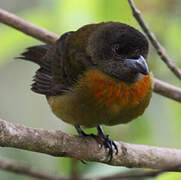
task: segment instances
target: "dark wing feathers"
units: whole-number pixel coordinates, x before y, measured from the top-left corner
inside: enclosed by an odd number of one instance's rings
[[[68,89],[68,87],[63,84],[65,83],[60,83],[56,82],[55,84],[55,81],[52,75],[53,74],[47,74],[43,72],[43,68],[39,68],[41,69],[37,70],[36,74],[34,78],[34,83],[32,85],[32,89],[31,87],[32,91],[33,91],[37,93],[42,94],[49,96],[53,96],[60,95]]]
[[[34,78],[34,84],[33,82],[31,90],[37,93],[47,95],[51,95],[51,88],[52,82],[52,78],[51,74],[46,74],[42,71],[44,71],[43,68],[39,68],[41,69],[37,70],[36,74]]]
[[[22,56],[18,58],[25,60],[28,60],[37,64],[41,66],[40,67],[36,72],[35,76],[33,78],[33,82],[31,90],[37,93],[49,96],[61,95],[64,90],[66,89],[62,82],[61,81],[57,82],[55,82],[54,72],[53,74],[52,70],[52,62],[54,61],[57,63],[58,63],[57,57],[55,53],[55,47],[53,47],[49,45],[43,45],[41,46],[34,46],[29,48],[28,47],[26,52],[22,53]],[[59,70],[61,73],[61,69],[58,64],[57,65],[58,68],[59,66]],[[60,62],[60,57],[59,60]]]
[[[68,32],[61,36],[54,45],[43,45],[30,47],[23,53],[21,55],[20,59],[27,60],[35,63],[39,65],[40,67],[36,72],[36,74],[33,79],[34,83],[33,82],[31,90],[37,93],[49,96],[53,96],[60,95],[64,92],[70,88],[70,84],[67,83],[66,75],[65,74],[63,65],[63,61],[61,57],[61,53],[64,49],[65,43],[64,43],[67,37],[71,35],[74,32]]]

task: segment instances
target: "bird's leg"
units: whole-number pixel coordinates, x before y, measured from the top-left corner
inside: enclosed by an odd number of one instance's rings
[[[102,145],[103,143],[104,147],[109,149],[109,153],[108,156],[110,157],[109,160],[110,161],[112,160],[113,154],[114,150],[113,152],[113,147],[114,147],[116,151],[116,155],[118,153],[118,149],[116,144],[115,143],[109,136],[109,135],[104,134],[104,133],[100,125],[98,126],[97,127],[98,135],[97,133],[98,139],[99,137],[101,142],[102,140]]]
[[[76,125],[74,126],[76,130],[79,135],[80,136],[85,137],[90,136],[94,138],[96,136],[93,134],[87,134],[81,129],[79,125]]]
[[[90,136],[84,132],[80,127],[79,125],[76,125],[74,126],[76,130],[80,137],[81,136],[85,136],[83,137],[88,136]]]
[[[79,125],[76,125],[74,126],[79,135],[80,136],[85,137],[90,136],[94,138],[98,143],[104,146],[104,147],[109,149],[109,154],[108,152],[109,159],[109,163],[112,160],[113,156],[113,152],[114,152],[113,148],[115,148],[116,152],[116,154],[118,153],[118,149],[116,144],[115,143],[109,136],[109,135],[104,134],[104,133],[100,125],[98,126],[97,127],[97,136],[96,136],[93,134],[87,134],[81,129]],[[85,163],[85,161],[81,160],[82,163]]]

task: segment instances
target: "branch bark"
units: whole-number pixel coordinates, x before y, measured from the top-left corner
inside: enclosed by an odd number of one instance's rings
[[[123,166],[131,168],[142,168],[163,169],[171,167],[175,167],[181,164],[181,150],[155,147],[151,146],[131,144],[122,142],[116,142],[119,150],[118,154],[114,154],[113,158],[111,162],[109,162],[107,157],[108,153],[107,149],[99,145],[93,138],[89,137],[82,137],[66,134],[60,131],[36,129],[31,128],[20,125],[16,125],[0,119],[0,147],[10,147],[22,149],[30,151],[39,152],[58,157],[71,157],[76,159],[90,161],[94,161],[116,166]],[[178,168],[177,171],[181,171],[181,168]]]
[[[144,21],[142,17],[141,13],[136,7],[133,0],[128,0],[129,3],[132,10],[133,15],[139,24],[142,29],[145,33],[149,39],[153,46],[156,50],[158,54],[168,67],[181,81],[181,69],[179,69],[173,61],[166,52],[164,48],[159,42],[156,37],[150,30],[148,26]]]
[[[55,43],[55,42],[58,38],[59,37],[55,34],[39,27],[28,22],[4,10],[0,9],[0,22],[1,22],[14,28],[39,40],[46,43],[51,44]],[[159,94],[175,100],[179,102],[181,102],[181,88],[178,88],[174,86],[164,82],[160,80],[154,79],[154,91]]]

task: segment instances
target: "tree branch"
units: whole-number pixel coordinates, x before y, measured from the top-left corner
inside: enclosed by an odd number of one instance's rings
[[[131,178],[132,180],[134,179],[143,178],[147,178],[159,176],[159,175],[170,171],[174,171],[178,169],[181,166],[172,167],[174,168],[169,168],[157,171],[142,171],[138,172],[134,171],[129,172],[121,173],[114,175],[104,177],[88,178],[84,178],[78,177],[74,172],[70,178],[61,177],[57,176],[53,176],[43,172],[39,172],[38,170],[33,169],[26,165],[10,160],[5,159],[1,157],[0,158],[0,169],[3,170],[10,172],[17,173],[15,174],[25,175],[31,177],[32,177],[43,180],[115,180],[126,179]],[[73,159],[73,160],[77,163],[77,160]]]
[[[141,13],[136,7],[133,0],[128,0],[129,3],[132,10],[133,15],[145,33],[148,37],[153,46],[156,50],[158,54],[168,67],[181,81],[181,69],[179,69],[173,61],[166,52],[164,48],[158,41],[155,36],[150,30],[148,27],[148,25],[144,21],[142,17]]]
[[[125,166],[125,167],[161,169],[178,166],[177,165],[181,164],[181,150],[165,148],[161,148],[150,146],[142,145],[138,145],[121,142],[116,142],[118,147],[119,151],[117,155],[114,154],[113,158],[111,162],[109,162],[107,157],[108,153],[108,150],[98,144],[93,138],[89,137],[84,138],[84,137],[75,136],[63,133],[64,132],[59,131],[36,129],[19,125],[17,125],[1,120],[0,121],[0,147],[10,147],[48,154],[49,155],[60,157],[70,157],[81,160],[94,161],[108,164],[116,166]],[[181,167],[176,170],[180,171]]]
[[[169,98],[173,99],[179,102],[181,102],[181,88],[176,87],[172,85],[158,79],[154,78],[154,92],[155,92],[163,96],[165,96]]]
[[[25,165],[15,162],[2,158],[0,158],[0,169],[7,171],[12,172],[19,174],[24,175],[31,177],[32,177],[44,180],[69,180],[66,178],[55,176],[49,175],[45,173],[40,172],[31,168],[26,165]]]
[[[6,11],[2,9],[0,9],[0,22],[1,22],[20,31],[37,39],[46,43],[51,44],[55,42],[58,37],[57,36],[57,35],[44,29],[37,26],[18,17],[13,14]]]
[[[32,24],[4,10],[0,9],[0,22],[1,22],[12,27],[17,29],[24,33],[29,35],[43,42],[50,44],[55,43],[55,42],[58,38],[59,37],[55,34],[39,27]],[[154,91],[159,94],[170,98],[175,100],[179,102],[181,102],[181,89],[167,83],[163,82],[160,80],[154,79]]]
[[[140,178],[143,179],[150,178],[154,178],[164,173],[171,172],[169,171],[174,171],[174,170],[179,168],[181,166],[175,166],[175,167],[163,169],[164,170],[154,171],[150,171],[138,172],[140,173],[132,171],[131,173],[123,173],[115,175],[103,177],[92,179],[83,179],[86,180],[114,180],[129,179],[133,180],[138,179],[140,180]]]

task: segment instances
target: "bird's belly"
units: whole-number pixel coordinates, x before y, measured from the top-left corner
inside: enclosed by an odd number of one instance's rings
[[[80,125],[86,127],[95,127],[100,124],[104,124],[105,120],[106,122],[109,116],[110,118],[110,115],[107,110],[105,110],[102,106],[101,108],[97,108],[95,102],[94,102],[90,100],[88,101],[84,99],[86,97],[82,97],[75,95],[71,95],[73,94],[69,95],[57,96],[48,97],[47,99],[50,106],[54,114],[59,118],[65,122],[74,125]]]
[[[50,107],[51,107],[54,114],[63,121],[73,125],[80,125],[86,127],[96,127],[96,126],[101,124],[108,125],[114,125],[119,124],[126,123],[134,119],[142,114],[149,103],[151,95],[151,90],[143,99],[139,101],[136,105],[126,104],[123,106],[120,104],[115,104],[111,106],[107,106],[106,104],[100,103],[93,98],[87,97],[85,97],[89,94],[84,93],[84,96],[83,94],[75,95],[72,94],[60,96],[53,96],[48,98],[48,100]]]
[[[109,78],[105,75],[96,73],[92,71],[86,74],[73,89],[65,94],[66,95],[48,97],[47,99],[50,106],[55,115],[64,121],[71,124],[76,125],[80,125],[88,127],[94,127],[100,124],[110,125],[114,125],[128,122],[132,120],[142,114],[149,103],[151,97],[152,91],[152,85],[151,81],[150,76],[145,76],[134,84],[130,86],[122,82],[116,82]]]

